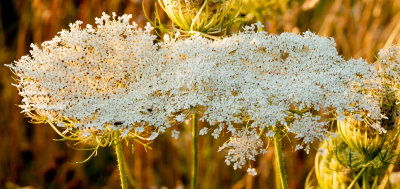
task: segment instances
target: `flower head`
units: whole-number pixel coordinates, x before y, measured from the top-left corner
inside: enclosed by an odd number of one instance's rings
[[[243,129],[238,131],[224,144],[219,148],[219,151],[226,149],[228,149],[228,153],[225,161],[227,165],[233,164],[234,169],[240,168],[245,164],[247,160],[251,160],[255,161],[255,156],[266,153],[266,151],[263,147],[264,143],[258,136],[256,132],[252,130]],[[255,168],[248,170],[249,174],[256,175]]]
[[[320,121],[320,117],[316,116],[316,112],[323,112],[339,114],[346,112],[368,112],[372,118],[380,119],[379,97],[371,96],[366,97],[365,91],[375,86],[378,76],[374,66],[362,60],[345,60],[337,53],[333,39],[323,38],[309,32],[299,35],[288,33],[284,33],[280,35],[268,35],[264,32],[258,30],[256,25],[245,27],[245,31],[220,40],[212,40],[197,36],[187,39],[168,40],[161,44],[160,53],[164,56],[168,66],[163,67],[165,72],[158,79],[157,92],[168,98],[167,102],[164,106],[170,110],[179,111],[201,106],[202,114],[201,120],[208,122],[215,127],[213,134],[216,138],[221,130],[226,127],[234,134],[235,130],[233,125],[247,123],[252,127],[262,128],[273,126],[278,122],[299,138],[305,138],[304,143],[310,143],[314,141],[323,139],[326,132],[326,122]]]
[[[33,44],[30,56],[25,56],[10,66],[19,78],[17,86],[23,99],[21,107],[26,114],[36,120],[58,125],[77,137],[97,139],[97,135],[105,135],[106,139],[111,131],[119,130],[126,137],[132,136],[152,140],[165,131],[174,123],[184,121],[189,113],[198,112],[202,121],[210,123],[213,137],[217,138],[225,128],[233,134],[233,138],[221,148],[233,148],[226,162],[235,162],[234,168],[241,167],[245,159],[252,159],[261,152],[262,142],[255,131],[274,126],[278,123],[293,133],[306,144],[323,139],[327,130],[315,112],[323,111],[340,115],[344,112],[368,112],[372,118],[380,118],[379,100],[372,95],[366,96],[366,92],[378,77],[373,65],[368,64],[362,60],[345,60],[337,53],[333,39],[323,38],[309,32],[299,35],[288,33],[277,35],[269,35],[259,30],[260,24],[245,27],[244,31],[219,40],[213,40],[196,35],[191,38],[166,38],[163,42],[155,43],[156,36],[151,34],[152,25],[146,26],[144,30],[129,22],[131,15],[124,15],[120,17],[104,15],[96,20],[96,28],[89,25],[82,29],[80,21],[70,25],[70,31],[63,31],[50,41],[45,42],[39,47]],[[238,132],[236,126],[246,124],[246,129],[241,127]],[[246,153],[244,157],[236,157],[235,154]]]
[[[82,27],[82,22],[78,21],[70,25],[70,31],[64,30],[51,40],[43,43],[40,47],[32,44],[30,54],[23,57],[9,66],[19,78],[16,87],[23,98],[21,107],[25,113],[36,121],[42,122],[55,123],[74,133],[73,136],[87,138],[92,135],[84,134],[91,133],[95,136],[106,135],[111,130],[132,130],[131,134],[147,136],[159,126],[168,126],[168,119],[161,115],[163,111],[156,105],[159,101],[147,98],[146,89],[141,87],[148,77],[153,77],[158,73],[150,66],[157,60],[154,56],[158,45],[153,42],[157,36],[150,34],[152,28],[148,27],[144,30],[129,22],[132,15],[124,15],[120,17],[112,16],[103,13],[102,18],[96,18],[96,28],[89,25]]]
[[[255,168],[248,168],[247,171],[248,174],[252,176],[256,176],[257,174],[257,172]]]
[[[379,74],[382,82],[382,87],[380,92],[379,90],[381,97],[382,101],[381,105],[382,113],[385,117],[382,121],[383,126],[387,129],[392,129],[394,125],[399,125],[400,106],[398,105],[400,101],[400,91],[399,93],[400,85],[400,46],[394,46],[385,50],[381,50],[378,55],[378,59],[377,61]]]

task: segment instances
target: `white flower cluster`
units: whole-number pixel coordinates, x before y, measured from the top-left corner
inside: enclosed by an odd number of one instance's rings
[[[70,31],[63,31],[50,41],[44,42],[41,47],[33,45],[29,55],[23,57],[10,66],[19,78],[17,87],[23,98],[21,108],[29,115],[38,115],[47,119],[54,123],[65,123],[76,129],[92,132],[121,129],[125,135],[129,132],[142,133],[151,125],[152,131],[146,135],[150,141],[170,127],[172,122],[184,121],[188,112],[201,111],[201,120],[215,126],[212,135],[216,138],[225,127],[235,135],[223,148],[231,147],[228,162],[237,161],[235,167],[241,166],[243,162],[242,158],[251,158],[262,151],[255,150],[262,145],[255,132],[244,130],[236,133],[235,123],[249,122],[249,127],[261,129],[280,123],[308,143],[324,137],[326,129],[312,113],[304,113],[298,121],[287,122],[287,116],[297,117],[295,112],[307,110],[318,111],[326,111],[335,110],[337,115],[341,115],[345,112],[367,111],[373,117],[380,117],[379,101],[372,97],[364,97],[369,85],[364,81],[375,81],[378,75],[373,66],[362,60],[345,60],[337,53],[333,39],[323,38],[309,32],[299,35],[288,33],[277,35],[270,35],[258,30],[259,25],[248,26],[242,32],[220,40],[212,40],[197,36],[184,39],[165,36],[163,42],[155,42],[156,36],[151,34],[152,27],[148,24],[143,31],[135,23],[129,24],[130,15],[124,15],[120,17],[104,15],[96,20],[96,29],[89,25],[82,29],[80,21],[70,25]],[[239,158],[232,155],[247,154]],[[202,129],[202,134],[206,133],[208,129]],[[174,132],[172,136],[176,137],[178,133]]]
[[[256,169],[254,168],[248,168],[247,171],[248,174],[252,176],[256,176],[257,174]]]
[[[228,153],[225,157],[225,161],[227,165],[233,164],[234,169],[240,168],[246,164],[247,160],[251,160],[255,161],[255,157],[259,154],[265,154],[266,150],[263,147],[263,142],[257,134],[256,130],[249,130],[245,128],[237,131],[233,134],[227,142],[222,145],[218,150],[221,151],[228,148]],[[250,169],[249,173],[254,175],[255,169]]]
[[[160,115],[158,98],[151,98],[142,84],[146,80],[156,78],[157,71],[151,69],[160,69],[156,67],[152,67],[153,63],[160,60],[156,55],[158,45],[153,42],[157,37],[151,34],[152,27],[148,24],[145,30],[139,29],[135,23],[130,24],[129,20],[133,15],[126,15],[116,18],[115,13],[112,18],[104,13],[101,18],[96,19],[97,29],[88,24],[85,29],[80,27],[82,22],[78,21],[70,26],[70,31],[61,31],[58,36],[49,41],[44,42],[40,48],[32,44],[31,56],[24,56],[14,64],[10,66],[20,79],[17,85],[20,94],[23,98],[21,106],[24,112],[34,112],[54,122],[66,122],[70,120],[78,129],[86,129],[91,128],[96,131],[103,130],[108,126],[118,128],[129,128],[138,127],[137,131],[144,131],[140,128],[145,124],[153,125],[161,127],[166,125],[167,116]]]
[[[303,115],[304,116],[296,115],[295,114],[295,118],[288,131],[292,133],[296,133],[295,139],[296,138],[303,138],[302,142],[307,145],[311,143],[317,138],[320,142],[324,139],[326,139],[326,130],[325,125],[326,127],[326,122],[321,122],[319,116],[313,116],[308,112]],[[303,148],[299,146],[295,147],[298,148],[303,149]],[[307,127],[303,126],[307,125]]]
[[[394,46],[385,50],[381,50],[378,55],[379,73],[382,78],[383,78],[384,82],[390,86],[390,91],[398,91],[398,90],[400,83],[400,48],[399,46]]]
[[[381,81],[382,86],[380,90],[374,95],[378,96],[381,95],[381,108],[383,116],[382,119],[382,126],[389,130],[393,125],[398,123],[398,118],[400,115],[400,109],[399,105],[400,99],[400,63],[400,46],[394,46],[385,50],[381,50],[378,55],[378,59],[376,64],[378,65],[378,71]],[[376,123],[375,125],[370,125],[374,128],[380,123]],[[379,132],[383,129],[378,128]]]
[[[175,138],[173,139],[178,139],[180,132],[176,130],[172,130],[171,133],[171,137]]]
[[[274,125],[278,122],[290,128],[290,124],[286,122],[286,118],[295,114],[288,110],[301,111],[307,109],[312,109],[316,111],[330,111],[333,107],[338,115],[343,115],[347,111],[354,112],[365,110],[374,118],[380,118],[379,102],[377,98],[365,97],[365,91],[374,84],[365,80],[376,82],[378,75],[373,65],[361,60],[351,60],[347,61],[337,54],[333,40],[319,37],[309,32],[305,32],[303,36],[290,33],[284,33],[280,35],[268,35],[264,32],[254,32],[258,29],[254,25],[246,28],[244,32],[216,41],[197,36],[189,39],[170,39],[166,37],[160,48],[166,62],[162,76],[158,78],[156,91],[167,98],[165,107],[173,112],[201,106],[206,108],[201,119],[213,125],[219,124],[212,134],[216,137],[226,125],[229,131],[234,132],[233,123],[242,123],[246,118],[250,117],[252,127],[262,128]],[[289,132],[302,133],[299,137],[307,136],[306,142],[312,142],[314,138],[321,139],[325,130],[319,122],[311,124],[305,124],[289,130]],[[309,119],[316,120],[310,112],[301,116],[304,120]]]

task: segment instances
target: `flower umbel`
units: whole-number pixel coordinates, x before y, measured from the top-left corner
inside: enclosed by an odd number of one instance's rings
[[[263,147],[264,143],[258,136],[256,130],[251,130],[243,129],[237,131],[228,141],[219,148],[219,152],[225,149],[228,149],[228,153],[225,161],[227,165],[233,164],[234,169],[240,168],[249,160],[255,161],[255,157],[259,154],[263,154],[267,152]],[[253,169],[248,170],[249,174],[253,175],[256,174],[254,167]]]
[[[100,18],[96,18],[96,29],[88,24],[85,29],[81,27],[82,22],[78,21],[70,26],[70,31],[63,30],[51,40],[42,43],[41,47],[33,45],[29,55],[23,57],[10,66],[15,74],[19,77],[16,87],[23,98],[21,107],[25,113],[35,121],[53,123],[71,133],[71,137],[77,139],[87,139],[92,138],[94,142],[98,141],[97,136],[108,136],[111,130],[126,130],[122,136],[149,136],[149,131],[155,130],[154,126],[167,126],[168,120],[162,116],[157,116],[160,110],[150,99],[146,99],[146,90],[137,90],[147,77],[152,77],[150,73],[158,74],[153,70],[149,71],[151,63],[155,61],[154,56],[157,46],[153,42],[157,36],[150,34],[152,27],[148,26],[145,30],[139,29],[135,23],[130,24],[129,21],[132,15],[124,15],[120,17],[104,15]]]

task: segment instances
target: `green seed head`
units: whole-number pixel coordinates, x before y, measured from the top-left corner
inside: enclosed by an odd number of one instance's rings
[[[229,24],[233,21],[233,17],[228,14],[234,3],[241,0],[226,1],[228,0],[159,0],[159,2],[162,7],[174,24],[176,24],[179,28],[179,29],[190,33],[194,33],[199,32],[207,34],[214,34],[218,33],[222,30]]]
[[[371,185],[377,181],[374,179],[380,180],[384,175],[388,165],[387,160],[393,158],[392,154],[390,150],[382,150],[380,156],[372,160],[366,160],[362,155],[355,151],[346,144],[341,137],[330,137],[329,140],[323,142],[318,151],[315,161],[315,170],[319,186],[323,189],[328,189],[347,188],[350,184],[357,176],[361,172],[365,173],[369,175],[368,184]]]
[[[379,152],[383,146],[387,138],[387,134],[377,129],[373,128],[372,124],[368,124],[364,121],[357,120],[352,117],[347,117],[345,120],[336,122],[340,136],[347,145],[354,151],[361,155],[366,159],[374,159]]]

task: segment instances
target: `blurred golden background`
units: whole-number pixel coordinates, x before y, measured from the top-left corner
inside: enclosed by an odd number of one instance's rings
[[[11,86],[13,74],[4,66],[28,53],[31,43],[39,44],[54,37],[62,29],[67,29],[69,23],[79,20],[93,25],[95,17],[101,16],[102,11],[107,13],[116,12],[118,16],[124,13],[132,14],[134,21],[143,26],[147,21],[142,8],[142,2],[147,15],[154,19],[154,13],[157,7],[162,22],[168,25],[169,21],[155,0],[110,0],[106,1],[98,0],[1,0],[0,5],[0,157],[0,188],[120,188],[120,183],[115,154],[111,147],[100,149],[98,155],[85,163],[74,164],[87,158],[91,152],[75,150],[68,146],[68,142],[56,142],[57,134],[47,125],[33,125],[20,113],[21,109],[17,107],[21,100],[15,87]],[[334,37],[339,52],[345,57],[363,58],[371,62],[375,60],[376,55],[379,49],[398,43],[400,39],[400,0],[271,0],[242,0],[245,5],[242,10],[243,19],[249,22],[260,21],[265,25],[265,29],[271,33],[292,32],[299,33],[309,30],[323,36]],[[190,128],[183,126],[178,141],[166,134],[158,138],[151,144],[152,150],[146,152],[142,146],[136,144],[134,151],[129,147],[124,147],[125,157],[130,174],[129,185],[141,188],[187,188],[190,184],[191,143]],[[258,175],[254,177],[246,175],[245,170],[235,170],[224,163],[224,152],[216,152],[227,138],[213,139],[209,136],[201,136],[199,140],[200,150],[198,187],[203,188],[275,188],[273,153],[272,148],[254,164],[258,171]],[[313,169],[314,157],[317,144],[308,155],[302,151],[294,152],[288,141],[285,146],[286,166],[290,189],[303,188],[308,172]]]

